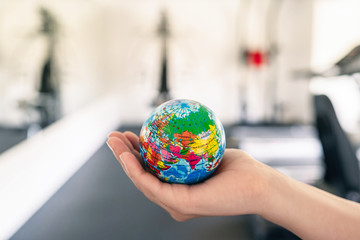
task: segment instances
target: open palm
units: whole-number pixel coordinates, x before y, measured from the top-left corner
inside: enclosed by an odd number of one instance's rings
[[[109,135],[108,144],[117,159],[121,164],[125,172],[139,190],[145,194],[149,199],[162,207],[176,220],[181,221],[202,216],[234,215],[256,213],[259,208],[265,200],[263,197],[268,187],[266,179],[267,166],[255,160],[243,151],[236,149],[226,149],[220,165],[217,169],[212,177],[202,183],[191,185],[164,183],[145,170],[139,151],[139,138],[132,132],[114,132]]]

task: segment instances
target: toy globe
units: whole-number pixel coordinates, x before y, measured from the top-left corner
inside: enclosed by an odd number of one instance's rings
[[[164,182],[174,183],[193,184],[203,181],[209,177],[219,165],[225,150],[225,133],[222,124],[212,111],[207,107],[200,103],[192,100],[173,100],[166,102],[155,109],[147,120],[143,124],[140,134],[140,153],[148,170]]]

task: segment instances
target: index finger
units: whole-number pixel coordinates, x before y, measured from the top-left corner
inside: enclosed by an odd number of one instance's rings
[[[124,134],[126,137],[131,143],[134,149],[137,149],[135,150],[139,151],[139,137],[135,134],[133,132],[127,131],[125,132],[124,133]]]

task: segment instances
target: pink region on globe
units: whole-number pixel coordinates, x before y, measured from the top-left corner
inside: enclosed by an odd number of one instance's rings
[[[185,154],[181,154],[181,148],[178,146],[175,147],[170,145],[170,152],[172,152],[173,156],[184,159],[188,162],[192,170],[193,169],[194,169],[196,164],[201,160],[201,157],[195,154],[194,153],[194,152],[187,151]]]
[[[176,146],[170,145],[170,152],[172,152],[174,156],[179,158],[181,157],[180,154],[181,148],[178,146]]]
[[[171,152],[169,152],[165,149],[162,149],[161,152],[161,154],[163,161],[174,163],[175,163],[179,160],[173,158]]]
[[[201,160],[201,157],[196,155],[192,152],[191,153],[187,159],[186,157],[186,160],[189,164],[192,170],[193,169],[194,169],[196,164]]]

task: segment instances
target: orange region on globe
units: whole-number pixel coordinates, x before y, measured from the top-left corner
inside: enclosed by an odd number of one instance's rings
[[[196,135],[189,132],[189,131],[185,131],[181,134],[177,133],[174,134],[174,136],[177,142],[181,143],[184,147],[186,147],[191,143],[192,143],[197,136]]]

